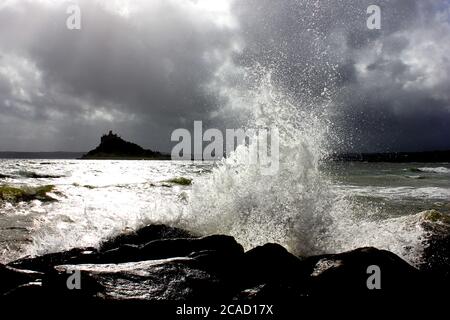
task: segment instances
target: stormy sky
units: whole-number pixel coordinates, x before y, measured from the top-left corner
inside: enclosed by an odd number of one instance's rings
[[[323,89],[327,88],[330,101],[328,113],[339,149],[357,151],[405,151],[450,149],[450,2],[442,0],[299,1],[289,0],[92,0],[68,1],[46,0],[0,0],[0,151],[86,151],[97,145],[101,134],[111,129],[127,139],[149,148],[170,152],[171,147],[170,134],[175,128],[193,128],[193,120],[203,120],[205,127],[237,128],[246,117],[244,109],[233,106],[228,99],[232,92],[246,90],[246,73],[256,67],[271,71],[274,84],[301,101],[308,100],[311,105],[323,97]],[[68,5],[77,4],[81,10],[81,30],[69,30],[66,26]],[[381,30],[369,30],[366,25],[368,6],[373,4],[381,7]]]

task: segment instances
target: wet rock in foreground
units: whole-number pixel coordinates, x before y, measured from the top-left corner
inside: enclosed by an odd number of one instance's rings
[[[37,257],[18,260],[0,268],[0,293],[4,298],[15,299],[33,298],[92,301],[96,302],[105,301],[176,301],[209,303],[266,302],[289,302],[294,303],[303,297],[339,297],[414,296],[438,294],[440,288],[445,286],[448,280],[443,273],[430,276],[431,264],[426,271],[418,270],[391,252],[374,248],[361,248],[348,252],[301,258],[294,256],[278,244],[268,244],[246,251],[230,236],[216,235],[204,237],[196,237],[183,230],[160,225],[146,227],[140,230],[108,240],[98,250],[94,248],[81,248]],[[369,290],[367,283],[373,272],[370,265],[380,269],[380,289]]]

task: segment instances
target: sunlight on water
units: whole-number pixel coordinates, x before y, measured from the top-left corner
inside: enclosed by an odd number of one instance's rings
[[[11,218],[4,224],[14,224],[12,217],[19,215],[27,216],[34,215],[31,225],[26,226],[31,230],[31,238],[33,245],[27,247],[27,254],[36,254],[79,246],[97,246],[100,240],[112,234],[116,234],[128,228],[135,228],[146,223],[161,221],[167,223],[177,220],[181,210],[177,208],[185,202],[181,196],[186,187],[169,183],[164,181],[180,176],[194,177],[202,174],[204,165],[193,166],[189,163],[174,163],[167,161],[114,161],[51,161],[47,163],[43,161],[22,161],[7,160],[3,161],[2,173],[11,177],[1,182],[10,185],[18,186],[29,185],[55,185],[56,192],[51,195],[59,201],[48,203],[34,202],[13,204],[3,203],[1,209],[2,214]],[[29,178],[20,174],[20,169],[25,169],[29,172],[33,171],[41,176],[58,173],[59,178]],[[8,256],[9,251],[6,245],[2,255]],[[25,243],[31,239],[24,238]]]
[[[55,190],[50,195],[59,201],[53,202],[32,201],[16,203],[4,202],[0,203],[0,255],[3,262],[29,254],[34,255],[82,246],[97,246],[103,238],[151,223],[167,223],[203,233],[226,233],[235,236],[247,249],[266,242],[278,242],[297,254],[310,254],[322,252],[335,252],[369,245],[391,250],[412,262],[419,256],[423,235],[416,213],[422,209],[429,209],[436,201],[436,194],[430,193],[428,203],[421,189],[438,186],[448,192],[449,186],[443,185],[443,174],[425,173],[427,179],[413,180],[417,188],[404,188],[393,197],[384,197],[391,191],[390,174],[385,176],[385,186],[372,186],[374,182],[381,184],[380,179],[364,178],[366,164],[360,164],[360,170],[339,167],[334,170],[323,171],[311,150],[317,147],[317,139],[313,142],[301,141],[296,144],[281,145],[281,153],[286,154],[280,164],[280,174],[273,176],[261,176],[257,169],[242,162],[248,155],[246,148],[241,146],[234,155],[220,164],[158,161],[1,160],[1,165],[2,185],[22,186],[55,185]],[[405,165],[384,165],[368,170],[381,175],[387,169],[400,175],[408,175],[404,171]],[[193,186],[181,186],[166,181],[176,177],[194,178]],[[437,210],[444,210],[449,202],[442,199]],[[30,173],[48,178],[30,178]],[[357,190],[348,180],[359,185]],[[391,206],[398,208],[393,213]]]

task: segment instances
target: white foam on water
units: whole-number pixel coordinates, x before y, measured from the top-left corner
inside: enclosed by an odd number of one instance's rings
[[[23,250],[25,254],[33,256],[77,247],[96,246],[104,239],[112,235],[116,235],[129,229],[135,229],[147,224],[154,223],[175,224],[180,219],[185,201],[180,198],[186,187],[174,185],[170,187],[163,186],[165,180],[179,176],[194,177],[201,168],[167,161],[124,161],[120,162],[106,161],[80,161],[73,163],[66,161],[60,161],[53,164],[57,170],[63,168],[71,174],[59,179],[34,179],[33,185],[55,183],[55,193],[50,194],[59,201],[46,203],[38,201],[0,204],[0,212],[12,217],[7,227],[14,224],[13,216],[33,216],[32,224],[28,226],[30,233],[25,235],[30,241]],[[6,261],[17,257],[11,252],[5,252],[1,258]],[[24,182],[18,178],[17,182]]]
[[[450,173],[450,169],[445,167],[422,167],[417,169],[421,170],[419,171],[433,173],[446,174]]]

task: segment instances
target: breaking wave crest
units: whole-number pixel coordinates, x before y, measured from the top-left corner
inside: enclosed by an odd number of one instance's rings
[[[355,203],[350,196],[343,196],[334,191],[331,180],[321,169],[320,163],[327,155],[331,123],[327,119],[327,101],[315,108],[302,108],[290,102],[289,98],[272,85],[270,73],[266,73],[249,100],[257,107],[249,126],[258,127],[277,127],[279,131],[279,150],[280,156],[279,171],[273,175],[263,175],[257,165],[249,165],[252,149],[256,147],[256,137],[251,145],[240,145],[233,154],[221,162],[205,180],[194,182],[190,205],[191,215],[189,225],[197,231],[205,233],[226,233],[232,235],[248,249],[271,241],[281,244],[297,255],[307,255],[341,251],[363,246],[373,246],[390,250],[413,262],[419,256],[422,249],[421,238],[422,230],[413,223],[401,218],[382,220],[377,215],[378,207],[367,208]]]

